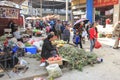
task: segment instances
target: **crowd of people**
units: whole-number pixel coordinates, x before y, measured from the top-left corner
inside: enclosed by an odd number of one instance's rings
[[[34,28],[41,30],[45,29],[46,31],[47,36],[50,32],[54,32],[54,36],[55,34],[59,40],[61,39],[68,42],[67,43],[71,42],[70,41],[70,28],[72,28],[71,24],[67,24],[69,23],[66,21],[62,21],[58,19],[56,19],[52,18],[54,19],[49,18],[51,19],[39,20],[35,20],[37,21],[31,20],[27,20],[26,23],[26,32],[29,36],[31,38],[33,34],[32,31],[32,29],[36,29]],[[83,44],[85,43],[85,39],[86,35],[89,41],[90,39],[90,50],[92,53],[95,43],[96,39],[97,41],[98,35],[98,31],[96,25],[97,27],[97,23],[95,22],[91,24],[89,23],[91,22],[86,23],[82,22],[81,21],[79,25],[73,27],[74,34],[73,39],[73,43],[77,46],[81,48],[83,48]],[[16,27],[13,22],[10,22],[9,26],[11,27],[13,36],[17,38],[18,41],[23,41],[21,36],[20,33]],[[119,30],[118,30],[119,24],[117,24],[117,26],[114,31],[115,33],[116,31],[116,34],[113,35],[117,35],[117,38],[115,44],[113,48],[115,49],[118,48],[119,42],[118,37],[119,39]],[[118,32],[118,35],[117,33]]]
[[[56,24],[55,28],[56,30],[56,34],[55,33],[54,31],[52,35],[51,32],[49,33],[47,37],[44,41],[44,44],[43,44],[41,56],[46,59],[50,58],[49,57],[58,55],[57,53],[57,49],[56,47],[52,45],[52,41],[56,39],[54,36],[56,35],[56,37],[57,35],[57,39],[61,39],[65,41],[69,44],[70,40],[71,35],[70,37],[71,31],[70,33],[70,28],[72,28],[70,25],[71,24],[66,23],[63,32],[62,29],[62,24],[61,26],[60,21],[56,22],[60,24]],[[72,39],[73,43],[77,46],[75,47],[80,47],[82,50],[83,48],[82,44],[85,44],[85,38],[87,37],[89,41],[90,39],[90,52],[92,52],[94,48],[95,42],[97,39],[97,33],[98,35],[97,26],[96,28],[97,24],[96,22],[91,25],[84,26],[86,25],[82,22],[79,26],[80,27],[77,27],[73,28],[73,29],[74,33],[73,31],[74,36],[73,37],[73,41]]]

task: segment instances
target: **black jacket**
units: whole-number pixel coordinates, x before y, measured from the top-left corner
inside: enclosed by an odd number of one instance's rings
[[[42,48],[41,57],[47,59],[53,55],[50,53],[50,52],[57,49],[56,48],[56,47],[52,45],[51,41],[48,41],[50,40],[46,38],[44,41]]]

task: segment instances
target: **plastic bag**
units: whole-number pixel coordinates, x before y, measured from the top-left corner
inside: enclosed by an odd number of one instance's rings
[[[62,73],[61,69],[60,69],[58,64],[52,64],[46,67],[46,68],[50,77],[56,78],[61,76],[62,74]]]
[[[38,48],[36,49],[42,50],[43,41],[41,40],[39,42],[35,42],[32,44]]]
[[[19,41],[15,44],[20,48],[25,48],[25,45],[21,42]]]
[[[22,59],[20,59],[20,65],[24,66],[28,64],[26,60]]]
[[[86,37],[87,36],[87,32],[85,31],[82,32],[82,37]]]
[[[120,38],[117,39],[120,40]]]
[[[97,42],[96,40],[94,48],[95,47],[97,49],[103,46],[101,44],[98,40]]]

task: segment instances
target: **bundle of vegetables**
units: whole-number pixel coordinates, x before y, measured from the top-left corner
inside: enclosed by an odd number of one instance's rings
[[[4,35],[0,37],[0,41],[5,41],[7,35]]]
[[[64,47],[59,48],[59,50],[58,51],[61,56],[69,61],[68,63],[70,68],[71,69],[75,69],[82,70],[83,67],[88,65],[92,65],[96,63],[97,63],[97,56],[93,53],[91,53],[85,52],[85,50],[77,48],[73,46],[69,45],[65,45]]]
[[[27,47],[32,46],[30,43],[25,43],[26,48]]]
[[[66,44],[68,42],[61,40],[56,40],[51,43],[53,44]]]
[[[51,42],[53,43],[52,44],[57,46],[55,47],[63,47],[65,43],[66,44],[68,42],[61,40],[56,40]]]
[[[38,29],[33,29],[34,34],[35,33],[39,31]]]

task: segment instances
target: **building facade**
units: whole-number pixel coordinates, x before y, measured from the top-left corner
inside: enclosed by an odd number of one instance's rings
[[[80,18],[86,18],[86,0],[72,0],[71,3],[71,7],[73,15],[73,19],[76,20]]]
[[[21,4],[21,13],[25,15],[26,16],[39,16],[43,17],[49,14],[55,14],[60,15],[63,19],[64,20],[65,20],[66,10],[65,6],[66,8],[66,0],[40,0],[42,1],[38,0],[26,0],[25,2]],[[71,13],[70,9],[68,10],[69,18],[70,18]],[[70,6],[70,0],[69,1],[68,5],[69,3],[69,8]]]
[[[109,18],[111,20],[110,24],[114,24],[118,21],[120,20],[120,15],[119,17],[120,13],[120,1],[118,0],[72,0],[71,5],[72,3],[71,7],[72,5],[72,12],[75,20],[76,19],[85,18],[89,19],[91,23],[95,21],[99,22],[101,25],[105,25],[106,24],[106,20]]]

